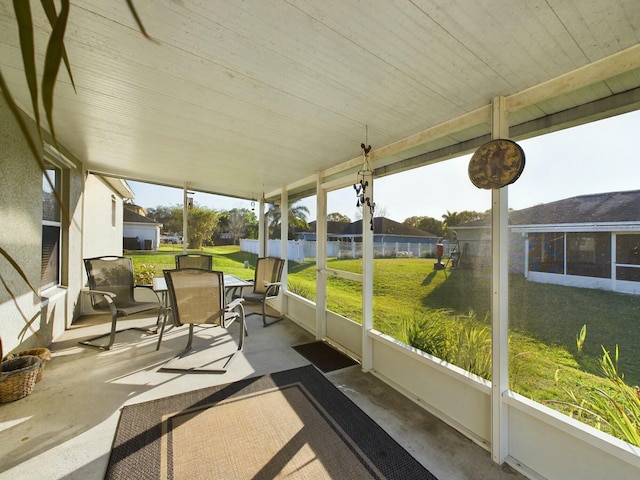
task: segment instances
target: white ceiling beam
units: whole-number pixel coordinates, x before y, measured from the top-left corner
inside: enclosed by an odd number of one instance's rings
[[[640,43],[625,50],[562,75],[507,97],[507,111],[513,111],[530,106],[535,104],[608,79],[640,67]]]

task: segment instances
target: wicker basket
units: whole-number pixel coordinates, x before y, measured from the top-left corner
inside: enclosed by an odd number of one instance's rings
[[[41,364],[39,356],[25,355],[7,361],[3,361],[1,365],[0,386],[0,403],[6,403],[21,399],[31,394],[34,388]]]
[[[45,348],[38,348],[34,349],[22,351],[12,354],[6,356],[5,360],[9,360],[28,355],[36,356],[41,360],[41,365],[38,371],[36,382],[41,381],[43,377],[45,365],[47,361],[51,359],[51,353],[49,349]]]

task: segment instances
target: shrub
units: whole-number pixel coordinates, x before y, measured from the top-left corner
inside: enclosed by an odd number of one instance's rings
[[[313,300],[312,292],[310,288],[298,282],[289,281],[286,289],[290,292],[300,296],[309,300]]]
[[[475,312],[471,312],[467,317],[459,316],[451,316],[447,310],[437,310],[419,318],[405,319],[403,336],[406,343],[423,351],[486,379],[491,380],[491,331],[489,326],[477,320]]]
[[[446,310],[437,310],[417,318],[415,315],[410,319],[404,319],[403,324],[404,330],[403,334],[405,343],[406,343],[427,353],[444,359],[442,356],[447,349],[447,343],[446,324],[452,319]]]
[[[136,285],[150,285],[153,283],[153,279],[155,275],[156,267],[153,265],[143,264],[134,265],[134,281]]]

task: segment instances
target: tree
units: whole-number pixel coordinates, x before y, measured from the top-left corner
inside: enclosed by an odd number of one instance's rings
[[[447,213],[442,215],[444,228],[444,236],[450,236],[450,227],[482,219],[486,217],[488,213],[484,213],[473,211],[451,212],[447,210]]]
[[[374,210],[372,214],[374,218],[385,217],[389,215],[387,207],[383,205],[376,204]],[[353,217],[357,220],[361,220],[363,217],[363,208],[370,208],[366,206],[362,207],[358,207]]]
[[[198,249],[202,247],[206,240],[210,240],[218,222],[218,213],[214,210],[197,206],[195,206],[189,210],[188,217],[188,248]]]
[[[444,236],[444,229],[443,222],[434,218],[426,216],[413,216],[405,219],[403,223],[423,231],[431,233],[439,237]]]
[[[447,211],[447,213],[442,215],[445,227],[449,227],[482,219],[486,217],[487,213],[472,211],[465,210],[460,212],[453,212]]]
[[[258,226],[258,221],[254,212],[247,209],[241,209],[235,208],[228,211],[219,212],[219,221],[214,236],[216,239],[220,239],[223,234],[229,234],[234,245],[239,243],[239,238],[257,238]]]
[[[373,213],[374,218],[375,217],[388,217],[389,213],[388,209],[386,205],[379,205],[377,202]],[[367,208],[369,207],[364,207]]]
[[[309,213],[308,207],[301,205],[295,205],[295,201],[290,207],[288,213],[288,239],[293,239],[295,230],[297,228],[305,230],[308,229],[307,216]],[[273,205],[267,212],[270,238],[279,238],[281,219],[281,214],[280,207]]]
[[[162,233],[170,235],[173,234],[181,234],[183,227],[183,213],[182,206],[158,206],[155,208],[151,208],[147,209],[147,217],[161,224],[162,224]]]
[[[338,212],[334,212],[327,215],[327,221],[338,222],[345,222],[350,223],[351,219],[346,215],[342,214]]]

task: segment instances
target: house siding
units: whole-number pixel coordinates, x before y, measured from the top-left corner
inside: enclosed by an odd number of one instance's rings
[[[123,220],[123,201],[106,182],[94,175],[88,175],[85,184],[85,215],[84,258],[90,258],[100,256],[122,256]],[[112,204],[115,200],[115,222],[112,223]]]
[[[122,254],[122,199],[116,194],[120,215],[112,232],[107,229],[111,226],[112,190],[97,177],[85,174],[81,163],[68,151],[60,149],[61,153],[73,164],[72,168],[64,167],[62,175],[61,194],[69,219],[62,221],[62,249],[60,257],[60,284],[44,290],[40,289],[42,237],[42,173],[32,154],[24,137],[4,99],[0,96],[0,163],[4,172],[0,177],[0,245],[20,267],[30,284],[38,291],[36,295],[4,256],[0,256],[0,272],[7,287],[0,286],[0,332],[4,354],[49,345],[82,313],[80,289],[87,283],[82,259],[89,255]],[[35,122],[23,115],[34,139],[38,137]],[[45,135],[45,141],[51,142]]]
[[[611,192],[573,197],[516,211],[510,212],[510,227],[509,273],[521,274],[531,281],[584,288],[602,289],[634,294],[640,294],[640,266],[636,257],[628,259],[629,264],[618,258],[614,246],[616,237],[620,235],[634,235],[630,248],[637,243],[636,236],[640,235],[640,190]],[[478,268],[487,265],[491,258],[491,232],[484,219],[454,228],[462,251],[461,266]],[[540,250],[545,241],[545,253]]]
[[[22,269],[28,281],[39,293],[35,294],[4,257],[0,257],[0,270],[8,288],[0,287],[0,333],[5,354],[18,350],[47,346],[64,330],[79,313],[79,295],[82,277],[81,253],[82,249],[82,223],[83,177],[81,168],[64,169],[61,188],[61,196],[66,204],[70,222],[63,221],[62,232],[64,248],[61,252],[60,264],[61,276],[59,286],[43,290],[39,289],[41,268],[42,230],[42,173],[32,154],[24,137],[4,99],[0,97],[0,158],[3,174],[0,178],[0,245]],[[38,137],[35,122],[23,115],[34,139]],[[28,327],[27,321],[35,318]]]

